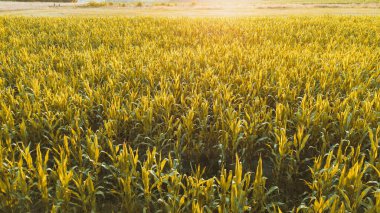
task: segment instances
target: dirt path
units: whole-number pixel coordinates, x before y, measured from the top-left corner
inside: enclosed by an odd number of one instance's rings
[[[4,1],[0,1],[0,11],[6,11],[25,10],[40,10],[47,9],[60,6],[63,7],[74,7],[85,3],[61,3],[41,2],[14,2]]]

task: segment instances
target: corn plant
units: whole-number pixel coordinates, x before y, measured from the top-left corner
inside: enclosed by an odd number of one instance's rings
[[[358,17],[341,16],[335,17],[209,18],[196,19],[144,18],[52,18],[0,17],[0,212],[298,212],[379,212],[380,199],[379,190],[380,163],[379,159],[380,117],[380,19],[376,17]]]

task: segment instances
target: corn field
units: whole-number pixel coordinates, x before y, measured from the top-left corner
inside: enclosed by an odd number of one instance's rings
[[[0,212],[242,212],[380,212],[380,17],[327,17],[240,18],[231,19],[151,18],[39,18],[0,17]]]

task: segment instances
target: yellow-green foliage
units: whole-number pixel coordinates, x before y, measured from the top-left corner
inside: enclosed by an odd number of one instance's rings
[[[110,6],[114,5],[113,4],[112,2],[106,3],[108,2],[99,2],[91,1],[83,5],[78,6],[81,7],[105,7],[109,5]]]
[[[3,18],[0,24],[0,211],[9,212],[90,212],[110,210],[124,212],[277,212],[285,211],[316,212],[380,212],[379,160],[380,118],[380,19],[373,17],[347,17],[212,19],[92,18]]]

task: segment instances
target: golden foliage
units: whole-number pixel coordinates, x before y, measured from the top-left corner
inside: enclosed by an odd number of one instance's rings
[[[11,212],[37,211],[66,212],[81,211],[86,212],[110,210],[124,212],[277,212],[288,211],[313,212],[376,212],[380,209],[379,182],[380,161],[378,155],[380,135],[380,19],[373,17],[317,17],[221,19],[85,18],[35,18],[1,17],[0,25],[0,211]]]

